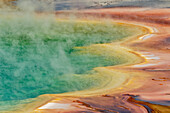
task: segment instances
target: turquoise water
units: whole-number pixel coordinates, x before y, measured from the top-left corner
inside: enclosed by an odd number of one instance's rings
[[[87,46],[93,44],[106,43],[119,40],[125,37],[129,36],[133,34],[128,28],[128,26],[115,24],[109,24],[77,22],[71,21],[61,22],[51,18],[20,17],[4,17],[0,18],[0,101],[22,100],[24,99],[33,98],[43,94],[52,94],[61,93],[80,90],[90,88],[96,84],[93,80],[85,79],[81,80],[81,76],[86,76],[84,74],[93,73],[92,69],[95,67],[114,65],[124,63],[122,59],[116,58],[111,58],[106,55],[99,56],[94,53],[81,53],[79,49],[75,49],[74,47]],[[75,75],[82,75],[77,77]]]

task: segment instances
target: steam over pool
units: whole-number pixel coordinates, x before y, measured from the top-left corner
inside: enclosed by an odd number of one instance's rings
[[[133,29],[128,29],[129,26],[125,25],[95,22],[66,21],[58,21],[52,17],[48,17],[38,18],[34,16],[29,15],[25,16],[18,15],[14,16],[4,16],[0,18],[0,101],[22,100],[24,99],[33,98],[43,94],[53,94],[81,90],[93,87],[100,84],[97,80],[86,76],[94,73],[93,68],[120,64],[124,63],[127,61],[116,57],[110,57],[106,54],[98,54],[94,52],[96,51],[91,52],[86,49],[82,48],[74,48],[77,47],[88,46],[94,44],[109,43],[109,42],[121,40],[121,39],[134,34],[132,31],[136,31]]]

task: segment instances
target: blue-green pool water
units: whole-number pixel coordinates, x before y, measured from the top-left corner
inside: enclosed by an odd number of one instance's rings
[[[84,76],[89,73],[93,73],[92,69],[96,67],[100,67],[114,65],[124,63],[124,61],[118,58],[111,58],[106,55],[97,55],[94,53],[80,53],[81,49],[75,49],[74,47],[88,46],[92,44],[108,43],[114,41],[118,41],[125,37],[130,36],[134,34],[132,29],[129,29],[129,26],[125,25],[102,23],[79,22],[73,21],[63,21],[65,22],[58,21],[52,18],[48,18],[24,17],[13,16],[11,17],[1,17],[0,20],[0,101],[10,101],[27,99],[36,97],[43,94],[52,94],[61,93],[80,90],[90,88],[96,84],[93,80],[85,79],[81,80],[81,76]],[[75,78],[75,74],[78,74],[79,76]]]

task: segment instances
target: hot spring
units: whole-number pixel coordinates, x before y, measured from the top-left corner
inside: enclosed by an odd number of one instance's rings
[[[47,16],[39,17],[30,15],[24,16],[18,14],[10,16],[5,15],[0,17],[0,106],[12,105],[17,103],[23,100],[36,97],[43,94],[54,94],[77,91],[80,90],[89,89],[100,85],[102,81],[97,75],[94,68],[99,67],[103,67],[123,64],[129,62],[128,56],[119,55],[119,52],[114,51],[110,51],[106,48],[98,45],[103,44],[110,43],[123,40],[124,38],[132,36],[141,32],[140,28],[129,26],[131,25],[94,21],[96,22],[88,21],[75,21],[71,20],[61,21],[52,16],[46,17]],[[8,109],[10,108],[1,107],[1,110]]]

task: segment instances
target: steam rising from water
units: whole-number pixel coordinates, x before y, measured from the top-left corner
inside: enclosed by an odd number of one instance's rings
[[[97,51],[89,51],[81,47],[95,44],[108,43],[114,41],[118,41],[126,37],[135,34],[131,31],[137,32],[137,29],[129,29],[129,26],[125,25],[95,22],[65,21],[57,21],[54,15],[37,16],[34,12],[37,8],[42,8],[44,10],[46,10],[46,5],[35,2],[33,6],[33,2],[25,1],[24,2],[20,1],[17,4],[21,11],[9,13],[0,16],[0,87],[1,91],[0,96],[1,105],[3,104],[7,105],[7,101],[11,104],[15,104],[16,100],[21,100],[36,97],[43,94],[61,93],[86,89],[93,87],[101,83],[100,78],[94,77],[95,73],[92,68],[120,64],[124,63],[128,60],[121,59],[120,57],[109,56],[105,51],[104,54],[98,54]],[[39,4],[39,7],[35,4]],[[79,47],[81,48],[74,48]]]
[[[105,24],[97,23],[69,22],[57,22],[53,16],[49,17],[37,18],[33,16],[29,15],[24,16],[20,15],[14,16],[5,16],[0,19],[0,68],[1,80],[0,84],[1,94],[0,100],[14,100],[30,98],[35,97],[42,94],[49,93],[61,93],[69,91],[79,90],[87,88],[96,84],[90,81],[84,80],[84,83],[79,83],[83,85],[78,86],[70,81],[79,81],[72,79],[73,74],[80,74],[87,73],[95,67],[102,66],[113,65],[118,64],[123,62],[117,60],[117,58],[110,58],[105,55],[99,56],[94,53],[79,53],[81,50],[74,49],[74,47],[86,46],[97,43],[105,43],[109,42],[113,40],[117,40],[132,34],[127,31],[125,32],[123,31],[127,28],[122,26],[116,25],[109,25]],[[69,79],[63,79],[69,77]]]
[[[55,5],[53,1],[55,0],[18,0],[16,3],[17,7],[20,7],[18,8],[24,11],[28,11],[32,12],[37,11],[44,11],[42,12],[47,11],[54,11],[55,9]]]

